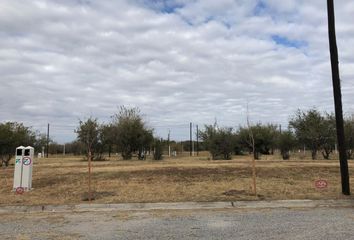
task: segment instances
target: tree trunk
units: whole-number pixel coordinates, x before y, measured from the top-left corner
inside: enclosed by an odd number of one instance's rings
[[[9,162],[10,162],[12,156],[11,155],[7,155],[9,156],[4,160],[2,161],[5,163],[5,167],[8,167],[9,166]]]
[[[324,149],[322,152],[323,157],[327,160],[329,159],[330,153],[333,151],[329,149]]]
[[[281,153],[283,160],[289,160],[290,158],[290,156],[289,151],[282,151]]]
[[[312,160],[316,160],[317,156],[317,150],[312,150],[311,153]]]
[[[126,160],[130,160],[132,157],[132,153],[129,151],[123,151],[122,154],[123,159]]]

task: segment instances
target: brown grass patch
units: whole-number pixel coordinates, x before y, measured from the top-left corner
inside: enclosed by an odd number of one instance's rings
[[[252,175],[249,156],[235,158],[230,161],[211,161],[204,157],[192,157],[172,158],[161,161],[130,161],[112,160],[93,163],[92,186],[95,198],[95,203],[151,202],[205,201],[222,201],[251,200],[255,199],[250,188]],[[263,199],[330,199],[342,197],[340,183],[339,164],[337,160],[322,161],[298,160],[284,161],[270,158],[266,160],[256,161],[257,169],[257,191]],[[82,157],[76,158],[70,157],[68,158],[57,158],[41,159],[35,162],[33,173],[33,190],[22,195],[17,195],[11,191],[13,182],[13,166],[6,169],[0,169],[0,205],[24,205],[67,204],[75,204],[84,202],[87,191],[87,163],[82,161]],[[327,189],[319,190],[313,186],[316,179],[325,179],[330,183]],[[350,172],[353,172],[353,165],[350,161]]]

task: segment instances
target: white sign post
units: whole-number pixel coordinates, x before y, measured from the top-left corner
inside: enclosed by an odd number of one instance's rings
[[[18,193],[24,193],[22,192],[27,191],[31,190],[32,186],[32,173],[34,154],[34,148],[29,146],[25,147],[21,146],[16,149],[16,157],[15,164],[14,181],[13,190],[17,192]]]
[[[22,187],[22,160],[24,155],[24,151],[25,147],[21,146],[16,148],[15,164],[14,171],[14,180],[13,189],[15,192],[17,188]]]

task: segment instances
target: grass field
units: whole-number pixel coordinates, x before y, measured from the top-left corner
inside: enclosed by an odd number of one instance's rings
[[[95,198],[94,203],[152,202],[205,201],[222,201],[266,199],[328,199],[345,198],[341,194],[339,167],[338,160],[321,160],[313,161],[306,159],[300,159],[285,161],[276,156],[267,156],[256,162],[257,174],[257,187],[258,197],[253,196],[251,188],[252,180],[251,160],[249,156],[238,156],[229,161],[210,161],[204,152],[204,155],[190,157],[166,158],[162,161],[125,161],[112,158],[106,161],[93,162],[92,188],[95,192]],[[87,163],[82,157],[67,157],[52,157],[48,159],[36,159],[33,171],[33,190],[22,195],[17,195],[12,191],[13,177],[13,165],[6,169],[0,169],[0,205],[33,205],[56,204],[72,204],[83,203],[87,195],[88,184]],[[328,188],[321,190],[315,188],[314,182],[319,179],[325,179],[329,183]],[[354,162],[349,161],[350,173],[354,173]],[[350,186],[354,185],[353,175]]]

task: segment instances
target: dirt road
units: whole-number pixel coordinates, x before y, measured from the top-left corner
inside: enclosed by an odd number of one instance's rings
[[[17,213],[13,214],[7,213],[0,214],[0,239],[112,239],[209,239],[315,239],[354,239],[354,209],[349,207],[323,207],[315,208],[310,207],[306,208],[256,208],[252,209],[242,208],[170,210],[172,209],[158,210],[111,211],[63,212],[59,213],[53,212]]]

